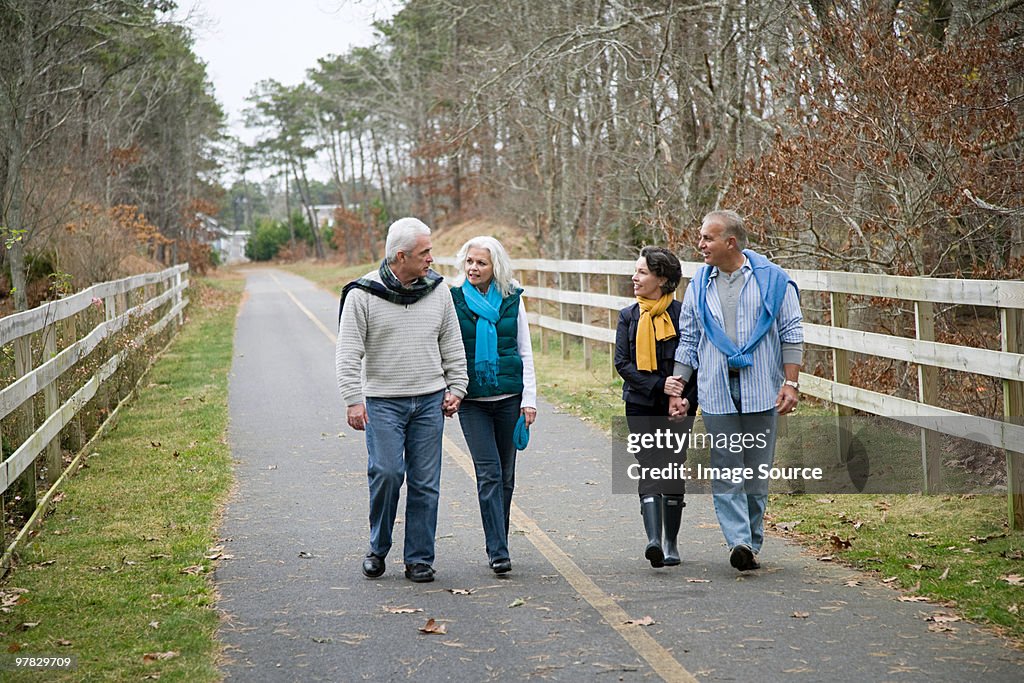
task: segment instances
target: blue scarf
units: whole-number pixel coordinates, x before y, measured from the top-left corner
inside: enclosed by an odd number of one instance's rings
[[[750,263],[753,275],[762,295],[763,305],[754,330],[744,346],[740,348],[730,339],[723,328],[711,315],[707,300],[707,289],[712,269],[709,265],[703,266],[698,272],[696,278],[696,304],[706,334],[714,346],[728,357],[728,367],[733,370],[748,367],[752,364],[751,351],[756,347],[770,328],[778,315],[784,299],[787,285],[797,286],[780,267],[772,263],[765,257],[749,249],[743,251]]]
[[[481,386],[496,388],[498,381],[498,360],[496,324],[499,319],[502,296],[492,280],[486,295],[482,295],[467,279],[461,286],[466,302],[471,311],[478,316],[476,323],[475,358],[474,368],[475,378]]]

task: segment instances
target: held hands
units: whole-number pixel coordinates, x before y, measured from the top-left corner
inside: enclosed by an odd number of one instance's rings
[[[531,407],[521,407],[521,413],[524,417],[525,426],[528,428],[533,424],[536,419],[537,413],[536,409]]]
[[[347,406],[347,422],[349,426],[358,431],[364,431],[365,427],[368,423],[368,417],[364,403]]]
[[[665,381],[663,390],[666,395],[674,397],[681,397],[684,386],[683,382],[681,380],[681,376],[668,376]]]
[[[799,398],[799,394],[798,390],[788,385],[783,385],[778,394],[775,406],[779,415],[785,415],[794,411],[797,406]]]
[[[688,411],[690,406],[688,400],[677,396],[672,396],[669,400],[669,410],[668,417],[669,421],[676,422],[684,420],[687,416]]]
[[[448,418],[452,417],[456,414],[461,403],[461,399],[450,392],[445,392],[445,393],[442,405],[442,410],[445,417]]]

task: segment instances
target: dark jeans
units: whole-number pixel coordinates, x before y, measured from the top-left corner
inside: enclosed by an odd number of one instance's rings
[[[508,537],[511,504],[515,482],[516,449],[513,443],[513,433],[521,411],[521,394],[496,401],[463,400],[458,411],[461,427],[474,462],[477,482],[478,498],[485,537],[487,555],[490,562],[509,558]]]
[[[402,483],[407,483],[406,502],[404,557],[405,564],[423,563],[433,565],[440,482],[442,439],[444,420],[441,404],[444,390],[432,394],[389,399],[368,397],[365,404],[369,418],[366,433],[370,503],[370,551],[383,558],[391,550],[393,530]]]
[[[693,425],[694,417],[689,415],[682,422],[668,422],[668,396],[659,396],[652,407],[628,401],[624,404],[627,424],[631,433],[653,433],[657,430],[667,429],[677,434],[688,434]],[[672,449],[643,449],[634,456],[642,468],[663,468],[671,463],[682,464],[687,458],[688,440],[679,453]],[[639,478],[638,483],[638,492],[641,498],[650,495],[667,495],[682,496],[685,492],[685,479],[671,480],[645,478]]]

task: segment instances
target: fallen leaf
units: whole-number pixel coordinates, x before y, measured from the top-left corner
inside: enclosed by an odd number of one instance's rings
[[[304,559],[311,559],[316,557],[315,555],[306,551],[301,551],[298,553],[298,557]]]
[[[851,587],[861,586],[862,585],[859,580],[852,579],[854,580],[849,580],[845,582],[845,585]]]
[[[826,555],[818,558],[817,557],[818,561],[825,562],[831,562],[835,559],[832,555]]]
[[[1010,560],[1024,560],[1024,551],[1018,550],[1011,551],[1004,551],[1000,554],[1003,557]]]
[[[30,629],[38,626],[41,622],[24,622],[17,625],[16,628],[19,631],[26,631]]]
[[[192,565],[181,570],[180,572],[181,574],[196,575],[204,573],[205,569],[202,565]]]
[[[384,611],[391,614],[408,614],[421,612],[425,611],[421,608],[407,607],[397,607],[383,606]]]
[[[795,520],[797,521],[785,522],[779,522],[775,524],[776,528],[782,531],[791,531],[798,525],[803,521],[801,520]]]
[[[928,625],[928,630],[931,632],[955,632],[958,630],[943,623],[932,623]]]
[[[449,588],[448,591],[454,595],[469,595],[475,592],[476,589],[467,589],[453,588]]]
[[[899,596],[897,601],[904,602],[925,602],[929,599],[925,596],[918,596]]]
[[[175,651],[165,651],[167,652],[148,653],[143,656],[143,662],[147,664],[153,663],[157,661],[172,659],[180,655]]]
[[[63,647],[71,646],[72,645],[72,641],[65,639],[60,639],[56,641],[56,645]]]
[[[525,604],[525,600],[522,598],[517,598],[511,602],[508,606],[510,608],[514,608]]]
[[[938,578],[938,580],[946,580],[948,577],[950,571],[950,567],[947,567]]]
[[[692,578],[688,578],[685,580],[689,583],[709,583],[712,581],[707,579]]]
[[[420,627],[418,630],[423,633],[430,634],[447,634],[446,626],[435,621],[435,618],[429,618],[424,626]]]
[[[898,577],[896,576],[892,576],[890,577],[884,578],[881,582],[885,584],[894,583],[892,582],[898,581]]]
[[[906,535],[912,538],[924,538],[930,536],[930,532],[911,532]]]
[[[1016,614],[1015,615],[1019,613],[1019,606],[1018,604],[1014,604],[1007,607],[1007,611],[1012,614]]]
[[[151,441],[151,447],[156,448],[162,447],[161,446],[161,442]]]
[[[809,618],[810,614],[809,612],[802,612],[798,611],[792,613],[790,617],[801,619]]]
[[[974,536],[970,537],[970,541],[975,543],[982,544],[986,543],[991,540],[1007,537],[1007,533],[998,533],[996,534],[992,534],[982,537],[976,537]]]
[[[160,624],[158,621],[153,621],[148,624],[149,627],[154,629],[158,629]]]
[[[834,503],[834,499],[830,498],[820,498],[815,501],[816,502],[820,503],[829,504]]]
[[[937,613],[929,616],[924,620],[937,623],[948,623],[962,620],[959,616],[951,614],[941,613]]]
[[[21,647],[20,643],[13,642],[8,646],[7,651],[10,653],[16,653],[20,651]]]
[[[1001,576],[1000,579],[1012,585],[1017,586],[1024,586],[1024,577],[1016,574],[1008,574],[1010,575]]]
[[[652,625],[656,623],[651,616],[647,615],[639,619],[631,619],[624,622],[627,625],[643,626],[647,626]]]
[[[850,540],[844,539],[834,534],[829,537],[833,547],[837,549],[845,549],[850,548],[852,544]]]

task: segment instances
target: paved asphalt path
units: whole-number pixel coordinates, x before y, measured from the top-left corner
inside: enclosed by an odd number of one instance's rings
[[[474,487],[457,418],[447,422],[434,584],[412,584],[401,574],[402,502],[387,573],[377,580],[365,580],[358,569],[367,544],[366,452],[362,435],[347,428],[333,373],[337,297],[283,270],[248,270],[246,297],[239,314],[230,384],[230,439],[237,483],[224,515],[221,532],[229,556],[216,570],[226,679],[239,681],[486,680],[530,679],[572,681],[1024,681],[1024,655],[974,625],[956,621],[947,632],[930,632],[927,616],[948,612],[937,605],[897,602],[898,594],[872,577],[818,561],[780,538],[768,538],[761,571],[742,576],[730,567],[708,496],[690,496],[681,535],[682,566],[654,570],[641,558],[644,542],[637,498],[611,494],[609,439],[597,428],[542,403],[529,449],[520,455],[511,544],[513,572],[498,579],[487,567]],[[419,632],[430,617],[446,629],[445,635]],[[624,623],[651,617],[649,626]]]

